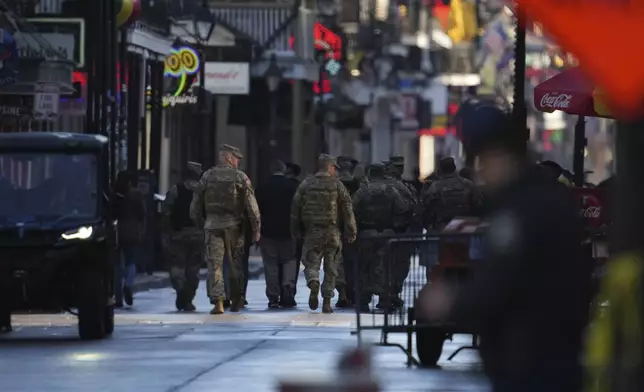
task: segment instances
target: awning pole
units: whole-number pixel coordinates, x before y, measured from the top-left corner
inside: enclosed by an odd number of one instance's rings
[[[526,42],[525,21],[526,23],[525,11],[518,1],[516,4],[516,31],[515,54],[514,96],[513,109],[513,118],[516,132],[522,132],[526,145],[529,141],[530,133],[527,127],[527,112],[525,100],[525,73],[526,65],[525,61],[526,53]]]
[[[574,175],[573,177],[575,185],[582,188],[585,181],[584,170],[584,163],[586,142],[585,131],[585,116],[578,116],[578,118],[574,130],[573,162],[573,169]]]

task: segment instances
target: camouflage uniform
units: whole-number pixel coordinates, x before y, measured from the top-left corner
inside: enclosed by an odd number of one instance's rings
[[[386,161],[385,170],[385,182],[399,192],[405,201],[412,214],[406,224],[397,228],[396,233],[401,234],[411,231],[416,232],[420,225],[417,216],[414,214],[417,209],[418,200],[416,192],[412,190],[404,184],[401,177],[402,167],[401,162],[404,166],[404,159],[398,155],[391,155],[390,161]],[[402,301],[396,300],[397,295],[401,293],[405,280],[409,273],[411,262],[411,255],[412,251],[401,246],[397,250],[394,256],[394,264],[391,269],[394,276],[392,277],[391,294],[396,305],[400,305]]]
[[[225,255],[228,263],[227,274],[231,302],[231,311],[236,311],[243,307],[244,281],[243,259],[245,237],[244,230],[250,230],[254,234],[260,231],[260,214],[251,182],[244,172],[227,163],[220,163],[204,173],[191,203],[191,215],[194,221],[204,221],[203,212],[205,212],[205,257],[208,268],[208,295],[212,303],[216,305],[212,313],[221,313],[215,309],[223,308],[223,301],[225,297],[225,288],[223,278],[223,264]],[[224,144],[220,150],[231,154],[239,160],[243,157],[238,148]],[[250,226],[245,228],[245,221]]]
[[[473,211],[478,208],[481,202],[481,194],[475,185],[469,180],[462,178],[455,173],[441,175],[437,181],[432,182],[424,196],[420,206],[420,214],[424,224],[428,228],[432,226],[436,229],[440,229],[455,217],[471,215]]]
[[[355,240],[356,228],[350,195],[342,183],[328,172],[320,171],[313,176],[307,178],[300,185],[293,199],[291,211],[291,231],[294,237],[304,239],[303,254],[304,274],[311,292],[309,300],[309,307],[314,310],[318,307],[319,274],[322,258],[324,258],[324,280],[322,284],[322,294],[324,301],[323,311],[331,313],[330,300],[334,296],[335,280],[338,274],[337,265],[342,246],[341,238],[340,223],[344,224],[344,236],[351,242]],[[335,159],[323,153],[318,160],[319,168],[326,168],[336,164]]]
[[[409,207],[400,194],[384,180],[384,165],[380,164],[370,165],[370,182],[356,192],[353,198],[353,205],[359,232],[358,248],[359,260],[359,276],[360,300],[361,308],[366,310],[373,294],[379,295],[382,300],[387,300],[389,293],[385,272],[385,255],[388,240],[387,236],[393,236],[395,229],[406,224],[409,211]]]
[[[336,279],[336,286],[339,296],[336,307],[342,308],[350,306],[353,298],[354,264],[355,258],[355,250],[352,244],[343,241],[342,248],[338,265],[338,275]],[[352,197],[360,187],[360,182],[350,173],[353,165],[353,160],[349,157],[338,157],[338,177]]]
[[[195,310],[192,304],[199,282],[199,271],[203,255],[203,244],[204,236],[203,229],[195,225],[190,219],[189,207],[201,175],[201,164],[189,161],[187,168],[190,175],[180,184],[175,185],[167,192],[162,210],[164,233],[164,247],[169,259],[170,269],[170,277],[172,285],[177,294],[176,306],[178,310]]]

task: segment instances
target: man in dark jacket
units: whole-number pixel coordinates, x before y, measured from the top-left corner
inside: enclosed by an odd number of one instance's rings
[[[287,178],[296,184],[296,189],[300,183],[299,177],[301,173],[301,167],[295,163],[285,162],[286,168],[285,177]],[[303,243],[302,241],[296,241],[296,247],[295,256],[296,264],[295,279],[293,291],[293,296],[295,296],[297,292],[297,284],[300,272],[302,255]]]
[[[271,166],[272,174],[268,181],[258,187],[256,195],[262,218],[261,237],[260,244],[264,268],[264,273],[266,281],[266,295],[268,299],[268,308],[273,309],[280,307],[295,307],[295,302],[293,291],[295,283],[296,268],[295,241],[291,238],[290,229],[290,212],[292,199],[297,189],[298,184],[285,176],[286,166],[282,161],[274,161]]]
[[[486,260],[476,264],[469,282],[456,293],[450,292],[445,283],[435,282],[422,294],[418,311],[432,320],[446,319],[467,325],[481,336],[480,354],[494,392],[575,392],[580,390],[582,378],[580,355],[583,335],[587,321],[591,286],[592,263],[581,257],[581,225],[578,207],[570,190],[547,178],[534,165],[526,161],[524,133],[513,127],[510,118],[492,104],[474,111],[473,116],[482,117],[474,121],[478,132],[463,132],[474,140],[466,145],[466,152],[478,155],[483,180],[490,194],[485,217],[489,225],[485,238]]]

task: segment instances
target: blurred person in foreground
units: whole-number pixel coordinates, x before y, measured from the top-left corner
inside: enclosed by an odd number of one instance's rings
[[[194,194],[190,208],[191,217],[198,227],[205,227],[205,256],[208,268],[208,295],[213,306],[210,314],[222,314],[224,310],[225,289],[223,277],[223,265],[225,256],[229,266],[227,270],[231,302],[230,311],[237,312],[244,307],[244,284],[243,257],[245,237],[244,230],[251,230],[253,243],[257,243],[260,238],[260,215],[252,185],[246,174],[238,168],[239,162],[243,157],[239,149],[226,143],[220,147],[218,164],[204,173]],[[244,227],[245,218],[249,221],[249,228]]]
[[[129,306],[133,306],[133,293],[132,288],[136,274],[136,263],[143,237],[146,212],[144,198],[140,191],[136,188],[136,176],[126,171],[120,171],[117,176],[112,201],[112,207],[115,219],[118,223],[117,228],[118,261],[115,266],[115,307],[123,307],[123,300]]]
[[[338,300],[336,303],[336,308],[345,308],[349,307],[353,304],[354,278],[354,248],[344,240],[338,264],[338,275],[336,279],[336,288],[338,292]],[[338,177],[349,193],[351,197],[357,192],[360,187],[360,183],[352,174],[357,163],[353,158],[345,156],[340,156],[337,160],[338,168]],[[343,224],[341,221],[341,228]]]
[[[170,277],[172,286],[176,293],[176,299],[175,304],[178,311],[196,311],[193,301],[199,284],[199,271],[202,260],[204,236],[203,229],[195,225],[190,216],[190,205],[202,174],[202,167],[200,163],[188,162],[182,180],[170,188],[166,195],[162,208],[164,249],[168,253],[170,268]]]
[[[464,135],[471,135],[466,151],[477,156],[490,196],[484,217],[489,224],[485,237],[485,260],[474,265],[468,283],[457,292],[451,291],[445,282],[434,282],[420,294],[418,311],[429,321],[447,320],[462,324],[481,335],[480,354],[494,392],[575,392],[581,388],[582,372],[580,361],[582,337],[587,322],[591,282],[591,264],[580,256],[581,230],[576,203],[569,189],[548,178],[525,158],[525,141],[520,130],[512,128],[510,117],[494,104],[482,102],[470,102],[462,118]],[[475,127],[476,132],[471,132],[470,124]]]
[[[281,161],[276,161],[271,164],[272,174],[269,179],[258,187],[256,195],[262,219],[260,247],[264,266],[266,285],[266,295],[268,299],[268,308],[275,309],[282,307],[292,308],[296,306],[294,294],[296,259],[296,242],[291,238],[290,227],[290,212],[292,200],[298,187],[297,183],[285,177],[286,165]]]
[[[342,235],[347,243],[353,243],[357,236],[355,219],[350,195],[344,186],[336,176],[337,166],[336,159],[326,154],[321,154],[318,158],[318,172],[301,183],[293,199],[291,210],[291,232],[294,239],[303,241],[303,263],[305,267],[304,273],[310,290],[309,305],[310,310],[316,310],[319,305],[320,283],[320,267],[324,258],[324,279],[322,283],[323,313],[332,313],[331,300],[334,295],[338,264],[342,247]],[[340,227],[341,222],[345,227]]]
[[[296,264],[294,286],[293,291],[293,295],[295,298],[297,291],[297,282],[298,282],[300,273],[302,256],[303,245],[303,241],[299,240],[296,240],[295,249],[295,258]],[[296,184],[296,187],[300,185],[300,181],[299,179],[301,172],[301,167],[295,163],[289,162],[285,162],[286,168],[285,177],[287,178]],[[282,274],[282,270],[280,268],[280,275]]]

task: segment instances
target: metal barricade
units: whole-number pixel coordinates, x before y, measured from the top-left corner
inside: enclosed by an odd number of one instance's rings
[[[415,358],[412,351],[414,332],[418,344],[433,346],[433,351],[438,350],[439,356],[445,336],[457,333],[472,333],[466,329],[449,323],[438,325],[426,323],[417,319],[415,312],[415,305],[421,290],[434,279],[439,277],[453,285],[461,285],[466,277],[472,260],[481,257],[480,244],[476,242],[478,238],[472,234],[445,234],[441,233],[395,234],[391,231],[378,233],[361,233],[356,242],[356,259],[354,263],[355,282],[356,326],[355,334],[360,346],[363,342],[363,333],[367,331],[380,331],[380,339],[377,345],[383,346],[398,347],[407,355],[407,366],[426,364],[433,361],[419,352],[420,361]],[[393,333],[403,333],[407,335],[406,345],[391,342],[388,335]],[[478,348],[478,339],[474,335],[472,345],[459,348],[449,359],[463,349]]]

